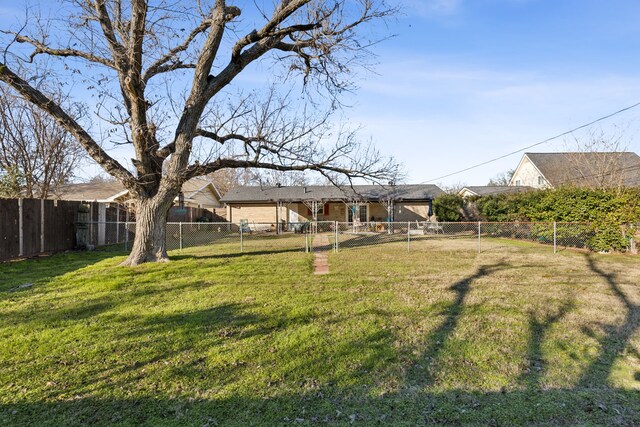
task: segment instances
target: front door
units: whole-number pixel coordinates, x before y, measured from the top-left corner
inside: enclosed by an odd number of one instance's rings
[[[368,205],[364,204],[353,204],[348,206],[347,213],[347,222],[351,223],[355,220],[361,222],[367,222],[368,214]]]

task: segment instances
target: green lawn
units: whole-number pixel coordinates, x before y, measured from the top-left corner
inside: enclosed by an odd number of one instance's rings
[[[412,243],[410,254],[404,241],[347,249],[329,255],[330,275],[312,276],[312,255],[299,251],[300,235],[255,244],[253,254],[239,254],[236,242],[174,252],[172,263],[121,269],[124,253],[102,251],[62,254],[42,259],[0,264],[0,425],[68,426],[83,425],[184,425],[188,426],[305,425],[640,425],[640,263],[637,257],[590,254],[566,251],[553,255],[548,247],[483,240],[482,253],[477,255],[476,241],[433,239]],[[33,286],[14,289],[30,282]]]

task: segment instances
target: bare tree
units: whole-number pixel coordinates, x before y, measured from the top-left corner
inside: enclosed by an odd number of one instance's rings
[[[21,176],[21,196],[26,197],[47,198],[61,184],[68,182],[74,175],[75,169],[86,156],[85,151],[66,129],[62,127],[49,115],[33,104],[25,101],[4,87],[0,87],[0,168]],[[65,98],[59,91],[48,96],[55,102],[62,104]]]
[[[97,183],[116,182],[115,178],[110,175],[101,174],[97,174],[97,175],[90,177],[87,182],[92,183]]]
[[[605,132],[601,129],[590,129],[584,136],[572,135],[571,140],[564,141],[571,151],[567,153],[567,163],[564,168],[564,174],[561,178],[561,185],[591,188],[615,188],[619,190],[630,184],[637,185],[640,181],[638,177],[640,173],[640,163],[635,155],[626,152],[629,144],[629,140],[624,127],[617,127],[614,131]]]
[[[98,164],[129,190],[135,199],[137,223],[135,241],[125,265],[168,260],[165,248],[166,214],[185,180],[228,168],[255,168],[285,171],[337,172],[352,178],[360,177],[387,180],[396,173],[395,162],[381,158],[375,150],[359,145],[350,131],[333,127],[329,118],[342,92],[351,88],[351,71],[370,62],[367,48],[377,40],[368,40],[360,28],[393,12],[380,0],[277,0],[272,7],[248,6],[243,20],[240,8],[225,0],[198,0],[186,4],[169,0],[68,0],[72,15],[62,18],[70,33],[64,36],[49,34],[50,21],[31,19],[37,25],[27,31],[6,32],[6,52],[0,66],[0,80],[47,113],[72,134]],[[95,114],[109,124],[107,134],[97,138],[93,129],[84,128],[63,106],[29,83],[29,73],[16,68],[26,45],[34,48],[25,60],[35,62],[43,57],[58,58],[63,65],[56,70],[60,77],[85,82],[99,100]],[[260,90],[244,93],[234,85],[238,76],[252,64],[260,64],[262,74],[277,74],[277,81],[290,90]],[[133,173],[110,155],[101,140],[133,147]]]
[[[510,169],[506,171],[499,173],[495,177],[491,178],[487,184],[487,186],[508,186],[511,179],[515,172],[515,169]]]

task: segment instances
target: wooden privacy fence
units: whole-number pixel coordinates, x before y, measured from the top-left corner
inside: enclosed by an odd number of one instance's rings
[[[32,256],[40,253],[61,251],[72,249],[75,245],[75,221],[80,202],[47,200],[39,199],[0,199],[0,260],[5,260],[20,257]]]
[[[77,246],[76,237],[76,225],[78,218],[78,211],[81,204],[90,206],[88,221],[112,221],[125,220],[124,208],[113,203],[100,214],[100,204],[96,202],[86,203],[75,201],[52,200],[42,199],[0,199],[0,261],[16,258],[33,256],[38,254],[58,252],[73,249]]]
[[[85,244],[89,243],[94,246],[98,246],[118,243],[116,235],[111,229],[120,230],[120,224],[135,222],[134,215],[122,205],[115,203],[107,203],[38,199],[0,199],[0,261],[74,249],[78,246],[76,231],[77,231],[79,205],[89,206],[88,212],[83,219],[87,224],[87,234]],[[225,220],[205,209],[190,207],[180,208],[172,207],[168,214],[168,221],[193,221],[197,219],[216,220]],[[120,237],[124,238],[124,227]]]

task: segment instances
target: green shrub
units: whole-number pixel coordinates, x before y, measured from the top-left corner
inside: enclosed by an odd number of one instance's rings
[[[462,197],[456,194],[441,194],[434,199],[433,205],[434,211],[438,221],[453,222],[461,221],[463,217],[462,213],[464,202]]]
[[[593,251],[625,250],[628,243],[628,237],[634,234],[636,225],[640,223],[640,189],[592,189],[563,187],[563,188],[482,197],[474,201],[482,220],[494,222],[513,221],[548,222],[571,222],[590,223],[581,232],[586,239],[587,245]],[[556,235],[558,244],[568,243],[575,235],[575,226],[559,226]],[[547,229],[534,230],[534,237],[540,240],[550,242],[554,233]]]

